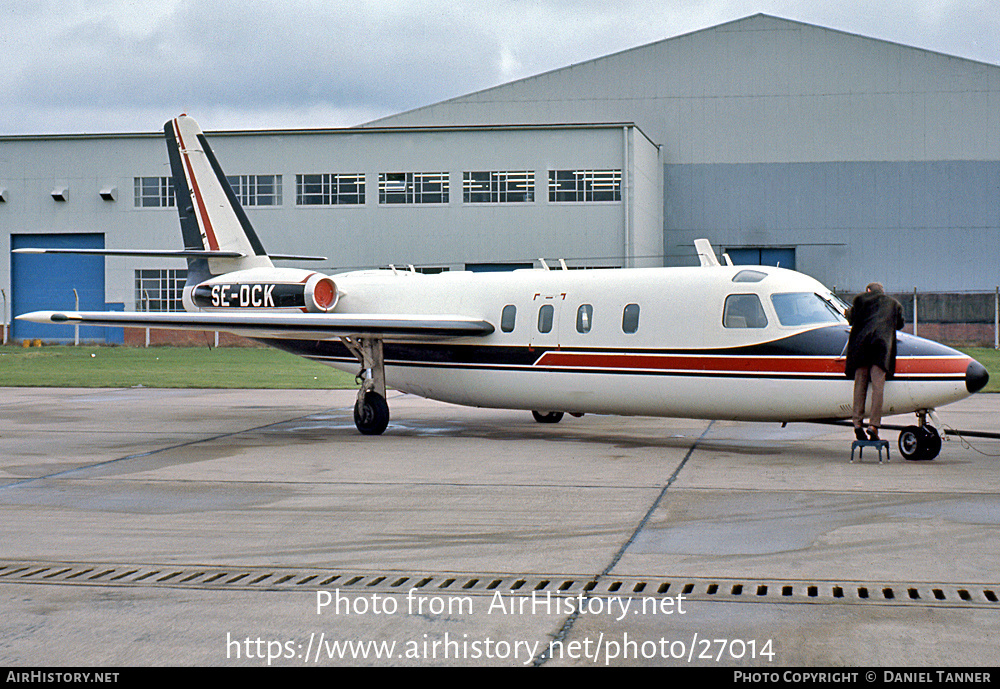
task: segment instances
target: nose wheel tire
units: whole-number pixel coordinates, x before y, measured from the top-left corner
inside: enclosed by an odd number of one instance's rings
[[[942,442],[941,437],[935,428],[929,425],[922,426],[908,426],[901,431],[898,440],[899,451],[903,458],[909,461],[922,461],[933,460],[940,453]]]
[[[548,412],[532,411],[532,414],[536,422],[541,423],[557,423],[563,418],[564,414],[563,412]]]
[[[357,400],[354,409],[354,420],[357,428],[363,435],[380,435],[386,430],[389,420],[389,409],[385,397],[375,392],[367,392],[362,399]]]

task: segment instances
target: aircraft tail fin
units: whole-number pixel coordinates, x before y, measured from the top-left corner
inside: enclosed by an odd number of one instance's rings
[[[200,281],[214,275],[251,268],[272,267],[272,263],[244,211],[197,122],[185,114],[165,123],[164,129],[173,178],[174,191],[185,249],[210,252],[207,258],[188,256],[189,284],[192,278]]]

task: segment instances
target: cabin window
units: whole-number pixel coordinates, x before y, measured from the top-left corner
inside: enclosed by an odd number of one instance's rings
[[[815,293],[807,292],[798,293],[780,293],[771,295],[771,300],[780,323],[784,326],[796,326],[829,323],[835,324],[844,322],[843,317],[837,311],[834,305]]]
[[[637,332],[639,324],[639,319],[640,309],[639,305],[633,303],[626,306],[623,311],[622,326],[623,332],[627,334],[633,334]]]
[[[727,297],[724,305],[723,324],[725,328],[763,328],[767,326],[767,319],[760,300],[756,294],[734,294]]]
[[[501,328],[502,332],[508,333],[514,330],[516,318],[516,305],[507,305],[502,309],[501,320]]]
[[[554,307],[550,304],[545,304],[540,307],[538,315],[538,321],[537,325],[539,333],[549,333],[552,329],[553,321]]]
[[[583,304],[578,308],[576,324],[577,331],[580,333],[587,333],[591,330],[593,309],[592,305],[588,304]]]

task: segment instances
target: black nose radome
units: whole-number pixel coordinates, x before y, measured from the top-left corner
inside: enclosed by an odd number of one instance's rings
[[[980,364],[974,360],[969,363],[966,373],[966,385],[967,389],[970,393],[974,393],[985,387],[989,379],[989,375],[986,369]]]

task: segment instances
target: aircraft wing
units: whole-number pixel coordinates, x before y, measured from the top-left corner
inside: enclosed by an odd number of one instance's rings
[[[59,324],[230,332],[250,338],[333,339],[346,336],[363,337],[376,337],[386,340],[434,339],[490,335],[495,327],[486,320],[454,315],[275,313],[267,312],[230,314],[207,312],[107,312],[38,311],[16,316],[17,319],[46,324],[54,323]]]

